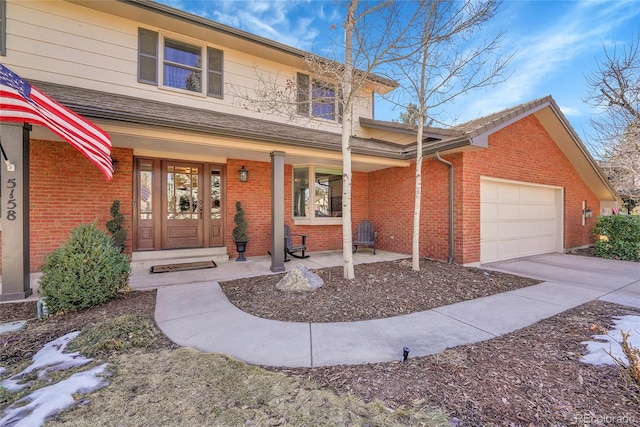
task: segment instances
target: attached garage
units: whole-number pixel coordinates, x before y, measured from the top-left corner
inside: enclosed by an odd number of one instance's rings
[[[522,182],[500,180],[483,177],[481,181],[481,263],[491,262],[540,254],[563,251],[562,233],[563,215],[563,191],[561,187],[545,186]]]

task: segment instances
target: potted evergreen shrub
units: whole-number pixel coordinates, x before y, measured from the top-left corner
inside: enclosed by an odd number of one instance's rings
[[[247,223],[244,217],[244,211],[239,200],[236,203],[236,213],[234,216],[234,222],[236,225],[232,232],[233,238],[236,245],[236,249],[238,253],[238,258],[237,256],[236,261],[245,261],[244,253],[246,249],[246,246],[249,240],[246,232],[247,228]]]
[[[121,227],[124,221],[124,215],[120,211],[120,200],[114,200],[110,209],[111,217],[113,218],[106,222],[106,227],[108,231],[112,234],[112,240],[114,247],[118,248],[122,253],[125,247],[124,243],[126,239],[127,235],[127,231]]]

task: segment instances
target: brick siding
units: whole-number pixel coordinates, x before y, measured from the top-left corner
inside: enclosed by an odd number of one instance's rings
[[[591,232],[596,216],[587,220],[586,226],[582,226],[582,200],[596,213],[600,211],[598,200],[534,115],[530,115],[489,136],[489,148],[443,156],[455,165],[455,262],[471,263],[480,261],[480,176],[564,187],[564,247],[569,248],[593,243]],[[121,200],[127,233],[126,252],[131,252],[132,221],[133,153],[130,149],[114,147],[113,156],[118,162],[114,179],[109,183],[99,170],[69,144],[58,142],[32,140],[30,162],[31,198],[30,209],[31,271],[38,271],[46,255],[66,241],[71,230],[81,224],[95,221],[102,230],[110,217],[109,209],[114,198]],[[352,188],[352,210],[353,230],[362,219],[371,219],[378,233],[377,248],[410,255],[412,242],[415,178],[415,162],[410,167],[386,169],[369,173],[354,172]],[[246,256],[266,255],[271,245],[271,163],[228,158],[226,170],[226,247],[231,258],[236,256],[232,235],[236,201],[240,201],[245,211],[250,240]],[[449,251],[449,168],[432,157],[423,162],[420,255],[446,261]],[[342,248],[342,225],[312,226],[294,226],[292,216],[292,165],[285,165],[285,221],[294,233],[307,234],[308,251],[338,250]],[[239,182],[238,171],[244,165],[249,171],[249,182]]]
[[[480,261],[480,177],[484,176],[560,187],[564,188],[564,248],[570,248],[593,243],[591,230],[595,222],[596,214],[582,227],[582,200],[596,213],[600,210],[599,201],[534,115],[530,115],[489,136],[489,148],[442,156],[454,164],[455,261],[459,263],[472,263]],[[379,247],[399,253],[411,253],[414,196],[415,186],[415,164],[408,168],[395,168],[374,172],[369,175],[369,193],[371,202],[376,201],[392,209],[370,210],[374,223],[379,231]],[[449,226],[448,217],[448,167],[434,159],[428,159],[423,162],[422,210],[420,244],[420,255],[442,260],[447,259]]]
[[[46,256],[69,238],[70,231],[82,224],[96,222],[99,228],[106,230],[105,224],[110,218],[110,208],[114,199],[121,200],[121,211],[125,217],[124,227],[128,233],[125,251],[131,253],[132,217],[131,197],[132,183],[132,150],[123,148],[114,148],[111,155],[118,161],[116,173],[111,181],[107,181],[101,172],[80,153],[68,143],[36,140],[31,139],[30,144],[30,271],[39,271]]]

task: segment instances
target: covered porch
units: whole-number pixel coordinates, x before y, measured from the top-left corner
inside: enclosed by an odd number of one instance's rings
[[[226,281],[235,279],[265,275],[276,274],[270,270],[271,262],[270,255],[249,257],[243,262],[237,262],[232,258],[228,261],[220,262],[216,261],[217,267],[204,269],[161,273],[150,273],[149,261],[133,261],[130,279],[130,286],[132,290],[146,290],[156,288],[207,281]],[[311,257],[304,259],[292,258],[290,262],[285,263],[286,272],[301,264],[311,269],[340,266],[343,262],[342,251],[319,251],[308,253]],[[372,250],[365,248],[353,254],[355,264],[380,262],[397,260],[411,257],[409,255],[379,250],[374,255]],[[33,293],[26,299],[5,302],[1,303],[21,302],[31,300],[37,301],[40,297],[37,291],[41,272],[30,274],[30,282]],[[162,263],[181,262],[190,262],[186,259],[174,260],[167,258]]]

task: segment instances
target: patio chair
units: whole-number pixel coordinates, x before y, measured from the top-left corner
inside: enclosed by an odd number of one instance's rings
[[[304,259],[309,257],[309,255],[305,255],[306,247],[306,239],[307,235],[303,234],[293,234],[293,236],[300,237],[300,244],[294,244],[293,241],[292,234],[288,225],[286,223],[284,226],[284,233],[285,255],[285,262],[291,260],[287,258],[287,254],[297,258]],[[301,250],[301,256],[295,253]]]
[[[359,246],[368,246],[373,247],[373,253],[375,256],[375,242],[377,235],[372,222],[368,220],[363,220],[357,225],[357,230],[354,234],[354,238],[353,242],[354,248],[353,252],[355,253]]]

